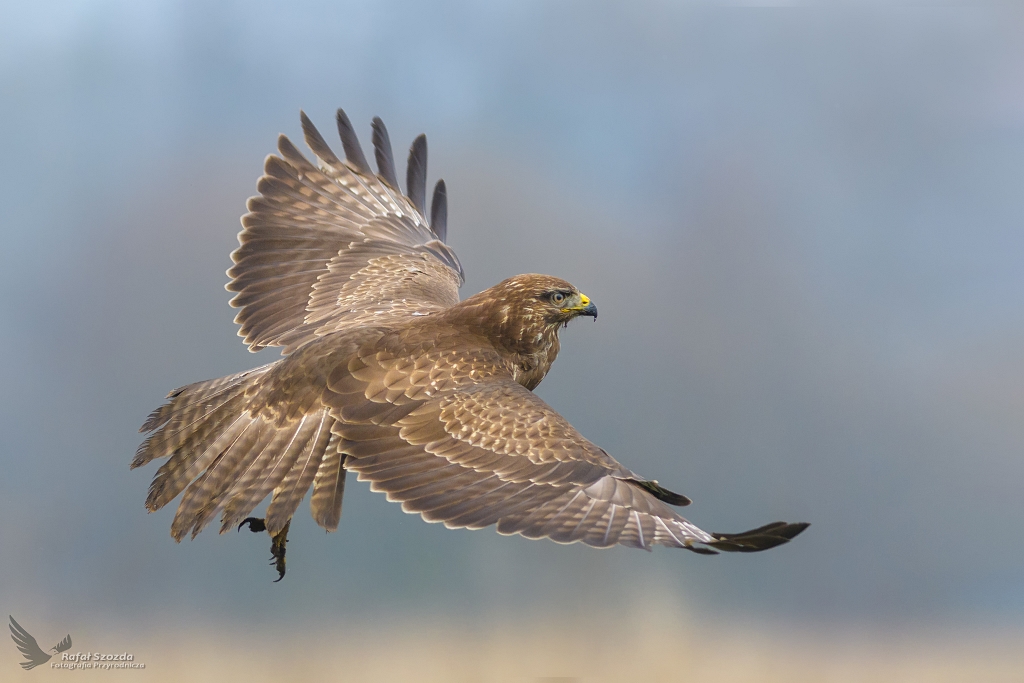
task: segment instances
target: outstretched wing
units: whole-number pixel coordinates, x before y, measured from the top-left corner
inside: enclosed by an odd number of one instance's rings
[[[10,622],[9,626],[12,636],[17,648],[23,655],[27,661],[20,663],[24,669],[29,670],[48,661],[52,657],[39,647],[35,638],[16,622],[13,617],[9,615]]]
[[[424,315],[456,304],[464,273],[454,252],[445,244],[447,208],[445,183],[439,181],[434,192],[430,223],[425,217],[427,139],[419,135],[409,153],[406,195],[400,192],[388,132],[379,118],[374,120],[373,139],[379,174],[372,173],[347,116],[339,108],[336,120],[347,160],[339,160],[304,113],[300,116],[306,141],[320,163],[314,167],[283,134],[277,143],[281,156],[268,156],[258,187],[260,195],[250,199],[229,275],[228,291],[238,292],[231,305],[242,308],[235,319],[241,326],[239,333],[253,351],[269,346],[283,346],[285,353],[329,332],[397,316]]]
[[[54,647],[54,650],[58,653],[64,652],[68,650],[72,645],[72,641],[69,634]]]
[[[347,455],[346,466],[407,511],[450,527],[480,528],[496,524],[498,532],[606,547],[618,544],[647,549],[657,544],[713,554],[709,546],[732,551],[758,551],[786,542],[806,527],[779,523],[734,536],[705,533],[665,503],[685,504],[690,501],[630,472],[599,447],[587,440],[540,398],[511,379],[486,352],[455,349],[433,357],[415,358],[395,357],[383,351],[361,354],[331,375],[325,399],[335,420],[333,431],[344,440],[339,448]]]

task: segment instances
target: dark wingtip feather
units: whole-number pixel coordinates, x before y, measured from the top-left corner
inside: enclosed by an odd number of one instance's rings
[[[791,540],[808,528],[811,523],[790,523],[778,528],[773,533],[776,535],[782,536]]]
[[[407,169],[407,195],[420,214],[425,214],[426,176],[427,168],[427,143],[425,134],[416,137],[410,148]]]
[[[447,208],[447,199],[446,186],[443,179],[437,182],[434,190],[431,204],[430,219],[430,227],[440,241],[446,242],[446,227],[448,211]]]
[[[683,495],[671,491],[661,486],[655,481],[651,481],[631,479],[627,479],[626,481],[648,492],[661,501],[669,504],[682,507],[692,503],[691,499]]]
[[[705,547],[693,545],[694,546],[683,546],[685,549],[698,554],[707,555],[716,555],[720,552]]]
[[[708,544],[720,550],[734,552],[756,552],[769,549],[788,542],[804,531],[811,524],[807,523],[795,523],[776,522],[751,530],[734,534],[712,533],[716,541]]]
[[[388,133],[384,123],[379,117],[374,117],[372,124],[372,139],[376,161],[378,169],[378,173],[393,190],[400,191],[392,149]]]
[[[316,156],[325,162],[332,165],[340,165],[340,161],[333,151],[308,117],[304,111],[300,110],[300,117],[301,125],[306,143]]]
[[[367,162],[353,127],[347,116],[343,110],[339,108],[336,116],[339,135],[342,141],[347,161],[355,167],[361,172],[368,175],[372,175],[372,172]]]

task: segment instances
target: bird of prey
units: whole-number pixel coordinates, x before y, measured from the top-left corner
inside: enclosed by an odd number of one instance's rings
[[[25,670],[29,670],[50,660],[52,655],[45,652],[39,647],[36,639],[14,620],[13,616],[9,615],[10,622],[9,627],[12,637],[18,649],[27,661],[19,663]],[[55,654],[63,652],[71,648],[72,642],[69,634],[50,650]]]
[[[402,192],[387,130],[379,117],[372,121],[372,140],[377,172],[372,171],[346,113],[338,109],[337,123],[345,158],[338,157],[304,113],[300,117],[306,143],[317,159],[311,163],[284,134],[277,139],[280,156],[268,155],[256,196],[249,199],[228,275],[241,336],[252,351],[280,346],[283,358],[249,371],[178,388],[139,430],[152,433],[138,449],[131,468],[165,457],[151,484],[145,506],[157,511],[184,492],[170,529],[174,540],[199,533],[219,512],[222,532],[243,526],[272,535],[272,561],[283,578],[288,524],[309,489],[313,519],[330,532],[338,527],[347,471],[351,471],[407,511],[455,529],[496,526],[498,533],[602,547],[618,545],[649,549],[658,544],[703,553],[761,551],[790,541],[808,525],[778,522],[738,534],[708,533],[674,510],[691,500],[633,472],[583,436],[532,391],[542,381],[559,352],[559,330],[579,316],[598,317],[595,303],[568,281],[546,275],[520,274],[462,301],[457,293],[465,277],[458,257],[446,243],[447,195],[444,180],[437,181],[428,210],[426,185],[427,147],[423,134],[412,143]],[[271,499],[263,518],[248,516],[268,495]]]

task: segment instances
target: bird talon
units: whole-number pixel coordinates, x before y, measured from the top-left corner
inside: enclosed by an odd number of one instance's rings
[[[281,530],[276,534],[272,535],[271,556],[269,559],[269,564],[277,569],[280,577],[273,582],[279,582],[285,576],[285,556],[288,530],[290,525],[290,519]],[[266,522],[264,518],[248,517],[239,524],[237,531],[248,523],[250,531],[256,533],[267,531]]]
[[[254,533],[258,533],[266,530],[265,520],[261,518],[250,517],[243,520],[237,528],[239,532],[244,525],[249,524],[249,529]]]
[[[286,571],[286,561],[285,557],[286,551],[287,535],[290,525],[290,521],[285,524],[279,533],[273,536],[271,551],[272,552],[271,563],[277,570],[280,577],[273,582],[278,582],[283,579]]]

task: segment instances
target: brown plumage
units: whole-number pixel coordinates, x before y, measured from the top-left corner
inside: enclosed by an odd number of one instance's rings
[[[389,137],[379,118],[372,128],[379,174],[372,174],[346,115],[338,110],[338,128],[348,160],[339,159],[303,113],[301,128],[319,163],[311,164],[284,135],[279,138],[280,156],[268,156],[256,197],[250,198],[229,275],[242,336],[253,351],[269,346],[283,347],[285,358],[247,372],[182,387],[141,428],[153,434],[138,449],[132,468],[166,456],[151,485],[146,508],[157,510],[184,492],[170,531],[176,540],[198,533],[219,513],[222,533],[246,521],[273,534],[283,572],[283,542],[290,520],[310,487],[313,519],[329,531],[338,527],[346,472],[350,470],[411,512],[451,527],[497,527],[498,532],[606,547],[618,544],[643,548],[664,545],[701,552],[762,550],[789,541],[808,525],[777,523],[739,534],[712,534],[699,529],[671,508],[689,500],[631,472],[580,433],[531,391],[542,381],[559,351],[558,331],[576,316],[597,316],[596,306],[569,282],[545,275],[519,275],[461,302],[462,265],[445,242],[447,207],[443,180],[434,192],[429,224],[426,215],[426,139],[420,135],[411,147],[406,193],[400,192]],[[265,520],[245,519],[269,495]]]

